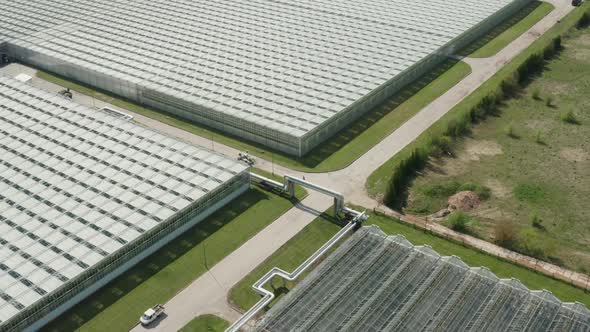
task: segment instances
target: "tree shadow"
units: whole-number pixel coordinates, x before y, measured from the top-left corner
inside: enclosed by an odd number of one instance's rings
[[[123,274],[57,318],[46,326],[42,331],[73,331],[78,329],[84,324],[95,317],[108,307],[122,298],[144,282],[165,268],[170,264],[231,222],[239,215],[243,213],[252,206],[262,201],[269,199],[269,195],[261,190],[251,190],[227,204],[224,208],[219,210],[169,243],[165,246],[140,262]],[[146,302],[146,306],[153,305]]]
[[[458,52],[458,55],[463,56],[468,56],[482,48],[494,39],[517,24],[524,19],[542,5],[542,1],[534,1],[524,7],[517,13],[505,20],[487,33]]]

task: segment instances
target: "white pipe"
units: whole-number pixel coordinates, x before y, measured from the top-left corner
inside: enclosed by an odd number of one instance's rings
[[[369,218],[364,212],[360,213],[350,209],[346,209],[352,213],[355,213],[355,218],[337,233],[327,242],[295,270],[290,273],[276,267],[273,268],[260,279],[252,286],[256,292],[263,296],[261,299],[238,320],[231,325],[225,332],[237,332],[243,326],[261,310],[271,302],[275,297],[274,293],[267,290],[263,286],[275,276],[279,276],[289,281],[294,281],[313,264],[335,244],[341,240],[346,234],[353,230],[356,224]]]
[[[304,180],[292,176],[286,175],[284,177],[284,181],[282,184],[279,182],[251,172],[251,177],[259,181],[269,185],[276,189],[281,190],[285,192],[289,192],[291,188],[290,187],[291,185],[298,184],[306,188],[314,190],[332,197],[336,199],[335,205],[335,209],[336,213],[340,212],[345,209],[344,204],[344,196],[340,193]]]

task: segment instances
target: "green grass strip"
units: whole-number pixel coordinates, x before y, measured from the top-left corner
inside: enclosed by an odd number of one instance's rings
[[[257,188],[253,188],[227,205],[116,279],[58,318],[43,330],[48,331],[127,331],[136,323],[143,312],[152,305],[166,302],[213,266],[279,217],[293,206],[292,202],[285,198],[269,193]]]
[[[490,31],[476,42],[469,46],[459,54],[474,58],[484,58],[493,56],[503,49],[520,36],[531,28],[553,10],[554,6],[548,3],[539,1],[533,1],[519,12]]]
[[[213,315],[203,315],[195,318],[177,332],[222,332],[229,327],[229,323],[223,319],[217,316]]]

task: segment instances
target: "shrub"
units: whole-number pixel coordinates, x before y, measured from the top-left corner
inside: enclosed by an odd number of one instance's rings
[[[545,231],[546,230],[542,223],[543,222],[539,215],[535,213],[531,217],[531,223],[533,227],[539,230]]]
[[[484,118],[487,116],[495,113],[497,105],[501,99],[497,94],[491,94],[482,98],[482,99],[474,108],[472,112],[475,116],[472,116],[472,120],[474,121],[478,118]]]
[[[445,135],[439,138],[441,139],[438,142],[438,147],[441,151],[445,153],[450,154],[452,153],[452,149],[453,139],[450,137]]]
[[[562,50],[562,38],[560,34],[553,39],[553,46],[556,51],[558,51]],[[585,14],[588,15],[588,13]]]
[[[544,49],[543,54],[544,59],[550,59],[562,49],[562,43],[561,36],[558,36],[553,39],[551,44],[547,45]]]
[[[542,132],[539,130],[537,130],[535,136],[535,141],[537,144],[544,145],[545,143],[545,141],[543,139]]]
[[[577,24],[577,28],[584,28],[589,26],[590,24],[590,13],[586,12],[587,13],[584,13],[580,19]]]
[[[517,245],[518,240],[516,227],[514,223],[510,221],[503,221],[495,224],[494,229],[494,241],[496,244],[505,248],[512,249]]]
[[[442,135],[444,136],[439,136],[432,139],[430,143],[430,144],[433,148],[438,150],[438,152],[446,154],[452,154],[453,146],[453,139],[446,135]]]
[[[555,50],[555,46],[553,43],[549,45],[543,50],[543,58],[546,59],[551,59],[557,52],[556,48]]]
[[[575,114],[572,110],[570,110],[560,116],[561,120],[565,123],[572,124],[579,124],[579,120],[577,118]]]
[[[521,230],[518,235],[518,251],[523,253],[534,257],[543,258],[549,256],[548,248],[545,244],[544,240],[541,236],[538,231],[531,227],[528,227]]]
[[[518,83],[522,85],[526,80],[530,78],[531,75],[538,72],[542,70],[544,65],[544,56],[540,54],[533,54],[523,63],[517,68]]]
[[[419,170],[420,170],[425,166],[428,159],[429,151],[424,148],[415,148],[409,156],[408,158],[401,160],[395,169],[391,180],[384,196],[384,201],[387,205],[391,205],[395,206],[399,205],[399,198],[405,191],[409,183]]]
[[[501,82],[500,87],[503,94],[507,98],[515,96],[520,90],[519,80],[518,79],[516,74],[511,77],[506,79]]]
[[[513,125],[511,124],[509,124],[505,129],[506,135],[511,138],[515,139],[519,138],[519,137],[515,130]]]
[[[468,225],[471,221],[471,218],[465,213],[461,211],[455,211],[449,216],[448,221],[450,228],[456,231],[461,232],[465,232],[467,229]]]
[[[547,96],[545,100],[545,102],[546,106],[550,107],[554,106],[553,105],[554,100],[552,96]]]
[[[466,183],[465,183],[459,187],[458,191],[472,191],[476,193],[481,200],[486,200],[490,198],[491,196],[491,191],[490,189],[486,187],[481,185],[468,182]]]
[[[541,97],[541,93],[539,88],[535,88],[532,93],[532,98],[536,100],[540,100],[542,99]]]
[[[453,137],[454,138],[463,136],[468,133],[469,133],[470,127],[472,120],[471,112],[470,112],[452,120],[449,123],[446,131],[445,136]]]

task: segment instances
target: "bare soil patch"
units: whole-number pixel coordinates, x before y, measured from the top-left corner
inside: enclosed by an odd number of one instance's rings
[[[478,220],[489,220],[489,223],[493,224],[500,220],[504,220],[512,218],[512,216],[503,211],[497,207],[488,207],[486,208],[480,208],[475,212],[472,215],[478,218]],[[491,228],[490,231],[491,233]]]
[[[453,210],[470,211],[476,208],[481,204],[481,200],[475,192],[471,191],[462,191],[448,198],[449,209]]]
[[[541,130],[542,132],[546,132],[552,129],[553,125],[551,121],[547,120],[531,120],[526,123],[526,126],[530,129],[534,131]]]
[[[511,189],[505,186],[503,183],[496,179],[488,179],[485,184],[491,190],[492,194],[494,197],[503,198],[510,197],[512,193]]]
[[[498,143],[494,141],[482,140],[471,140],[466,143],[465,149],[466,159],[474,161],[479,161],[481,156],[492,156],[499,155],[503,153],[502,147]]]
[[[582,35],[575,40],[574,44],[581,46],[585,46],[590,47],[590,35]]]
[[[578,163],[586,162],[590,160],[590,154],[583,150],[578,148],[563,148],[565,149],[561,149],[560,154],[561,157],[571,162],[580,162]]]
[[[590,57],[590,49],[586,49],[580,48],[571,53],[571,57],[577,60],[587,62]]]
[[[569,95],[573,93],[577,92],[577,86],[574,84],[567,83],[563,82],[554,81],[545,83],[545,85],[543,89],[545,95]]]

